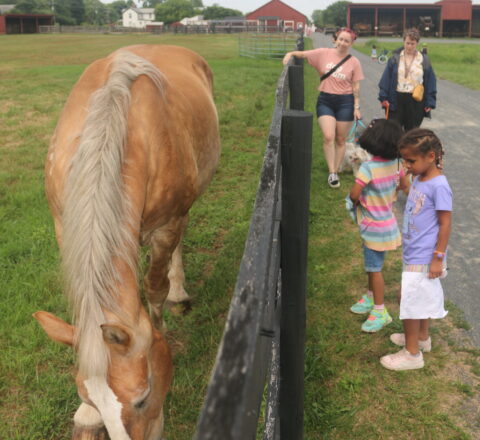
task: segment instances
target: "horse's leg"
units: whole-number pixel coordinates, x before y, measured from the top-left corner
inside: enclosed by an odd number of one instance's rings
[[[72,440],[109,440],[109,436],[98,411],[94,408],[86,403],[82,403],[75,414],[74,419],[74,428],[72,436]]]
[[[170,282],[170,287],[166,302],[166,306],[171,308],[180,305],[182,306],[180,312],[190,309],[190,298],[184,288],[185,279],[182,255],[183,246],[182,245],[183,237],[187,222],[185,220],[184,227],[180,240],[172,255],[171,265],[168,273],[168,277]]]
[[[154,325],[159,330],[163,330],[163,322],[162,309],[170,289],[170,282],[168,274],[171,264],[172,256],[179,243],[187,221],[186,217],[173,220],[165,226],[156,230],[151,237],[151,247],[150,264],[149,269],[144,280],[144,288],[146,297],[148,301],[151,318]]]

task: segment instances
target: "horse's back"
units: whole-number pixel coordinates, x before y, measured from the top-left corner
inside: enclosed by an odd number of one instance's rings
[[[218,120],[213,98],[213,75],[207,63],[202,57],[188,49],[175,46],[151,45],[136,45],[120,49],[88,66],[72,90],[61,116],[50,147],[46,168],[46,189],[52,210],[60,216],[62,193],[70,162],[76,151],[89,109],[92,95],[107,83],[119,54],[128,51],[150,62],[158,69],[165,80],[161,91],[146,75],[141,75],[131,84],[131,97],[129,105],[124,174],[133,204],[144,218],[137,218],[148,228],[154,228],[172,215],[184,215],[193,202],[209,183],[218,162],[219,148]],[[159,204],[165,207],[159,210]]]
[[[204,191],[211,179],[218,163],[220,146],[217,114],[213,99],[213,75],[208,65],[203,58],[188,49],[174,46],[158,46],[140,45],[126,48],[155,65],[166,78],[164,104],[159,103],[159,96],[154,94],[147,85],[148,78],[141,78],[132,85],[132,100],[129,118],[129,136],[130,154],[135,155],[141,144],[148,151],[146,174],[148,178],[143,209],[143,228],[149,230],[166,221],[165,216],[184,216],[196,198]],[[145,114],[153,115],[149,118],[144,118]]]

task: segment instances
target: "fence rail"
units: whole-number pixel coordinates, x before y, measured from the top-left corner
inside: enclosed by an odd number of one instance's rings
[[[206,34],[225,33],[229,34],[234,33],[256,33],[279,34],[292,37],[293,33],[281,26],[268,26],[245,24],[230,24],[212,23],[207,25],[153,25],[148,25],[144,28],[137,28],[125,27],[117,25],[96,25],[74,26],[59,25],[51,26],[39,26],[39,33],[145,33],[160,34],[167,33],[190,34]]]
[[[239,35],[238,45],[239,43],[239,55],[244,57],[259,58],[263,57],[280,58],[284,56],[286,52],[296,50],[299,39],[298,34],[288,33],[243,33]]]
[[[238,277],[220,346],[195,435],[195,440],[252,440],[257,438],[259,418],[264,407],[263,440],[301,440],[303,436],[303,394],[306,270],[312,131],[312,114],[303,111],[303,65],[293,65],[293,59],[282,73],[278,81],[274,111],[252,218]],[[263,403],[265,389],[268,398]]]

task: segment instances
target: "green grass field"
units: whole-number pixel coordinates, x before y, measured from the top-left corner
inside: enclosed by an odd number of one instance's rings
[[[68,320],[68,312],[61,288],[58,253],[43,188],[43,165],[48,143],[69,90],[88,63],[122,46],[141,43],[178,44],[195,50],[206,58],[215,73],[215,97],[220,117],[222,141],[222,156],[219,169],[208,191],[194,207],[185,244],[186,288],[194,298],[193,310],[186,316],[167,315],[168,336],[174,352],[175,376],[166,407],[166,439],[186,440],[192,437],[223,328],[246,237],[273,109],[274,92],[282,67],[280,61],[239,59],[235,36],[61,35],[1,36],[0,40],[0,211],[0,281],[2,297],[0,317],[0,438],[20,440],[53,440],[69,438],[73,414],[79,403],[73,380],[74,358],[70,350],[49,340],[30,315],[41,308]],[[362,318],[349,313],[349,307],[363,292],[366,280],[362,268],[361,243],[356,230],[344,211],[343,199],[353,179],[344,175],[340,191],[328,190],[318,127],[315,126],[311,199],[306,366],[305,439],[469,439],[480,424],[474,403],[478,401],[480,365],[476,360],[478,353],[462,340],[460,311],[434,326],[434,351],[427,356],[424,370],[395,374],[381,368],[378,357],[395,350],[388,341],[388,335],[401,328],[398,319],[381,334],[369,335],[360,333]],[[399,252],[389,254],[385,275],[387,282],[387,305],[398,318],[395,297],[400,273]],[[306,110],[313,111],[318,78],[313,69],[306,68]]]

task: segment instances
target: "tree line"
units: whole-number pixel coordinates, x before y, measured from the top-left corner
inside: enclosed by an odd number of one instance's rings
[[[56,23],[63,25],[76,25],[91,24],[95,25],[116,24],[122,17],[122,11],[131,7],[155,8],[155,20],[169,24],[185,18],[203,14],[204,20],[221,19],[231,16],[243,16],[240,11],[223,7],[217,4],[204,8],[202,0],[145,0],[139,6],[132,0],[116,0],[111,3],[103,3],[99,0],[8,0],[8,4],[14,4],[15,8],[9,13],[36,14],[54,14]]]
[[[216,3],[208,7],[204,7],[202,0],[145,0],[138,6],[134,0],[116,0],[111,3],[103,3],[99,0],[9,0],[3,1],[9,4],[15,4],[15,9],[10,12],[17,13],[31,13],[54,14],[56,23],[67,25],[96,24],[96,25],[117,23],[122,17],[122,11],[130,7],[155,8],[155,20],[169,24],[179,21],[184,18],[202,14],[205,20],[222,19],[233,16],[244,16],[240,11],[223,7]],[[344,26],[346,22],[346,14],[348,1],[337,1],[324,10],[315,10],[312,15],[312,19],[316,27],[322,27],[326,25]]]
[[[321,28],[325,26],[332,26],[341,27],[346,25],[347,9],[349,1],[337,1],[329,6],[324,10],[314,10],[312,14],[312,19],[315,26]]]

